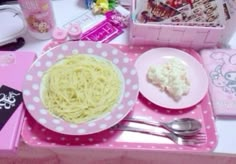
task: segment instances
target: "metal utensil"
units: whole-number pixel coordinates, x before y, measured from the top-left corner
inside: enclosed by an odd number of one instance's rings
[[[118,124],[112,129],[116,130],[125,131],[129,131],[143,133],[153,135],[169,138],[171,140],[175,143],[181,145],[191,146],[195,146],[206,143],[206,139],[207,139],[205,134],[201,133],[194,136],[179,136],[173,133],[169,132],[159,132],[143,129],[132,127],[120,125]]]
[[[166,122],[151,121],[137,118],[125,118],[124,121],[134,122],[148,125],[162,127],[169,131],[170,132],[174,133],[178,135],[187,136],[195,135],[196,134],[200,131],[202,126],[200,122],[198,120],[190,118],[183,118],[175,120],[174,120],[170,122],[164,123]]]

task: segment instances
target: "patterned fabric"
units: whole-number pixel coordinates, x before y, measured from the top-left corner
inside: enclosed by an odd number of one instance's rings
[[[220,116],[236,116],[236,108],[235,110],[236,102],[236,51],[231,49],[209,49],[207,50],[202,50],[201,53],[203,61],[204,64],[209,76],[210,86],[210,94],[212,102],[215,115]]]

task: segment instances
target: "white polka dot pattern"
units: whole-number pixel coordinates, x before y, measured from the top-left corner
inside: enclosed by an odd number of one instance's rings
[[[39,89],[39,85],[37,84],[33,84],[32,87],[34,90],[38,90]]]
[[[128,86],[131,82],[131,79],[126,79],[126,83]]]
[[[117,114],[116,117],[118,119],[122,118],[123,116],[123,114]]]
[[[78,49],[74,49],[73,51],[72,49],[72,54],[75,55],[79,53]]]
[[[90,127],[93,127],[97,125],[95,124],[97,123],[91,122],[87,125]]]
[[[41,65],[41,64],[38,60],[35,64],[36,67],[40,67]]]
[[[30,111],[35,110],[35,106],[31,104],[28,104],[27,106],[28,110],[32,110]]]
[[[108,45],[99,43],[79,41],[80,42],[68,42],[67,44],[63,44],[46,52],[45,55],[40,56],[40,57],[30,70],[26,76],[26,82],[24,86],[23,93],[24,99],[28,110],[31,115],[43,126],[53,131],[59,132],[63,134],[76,135],[85,135],[94,133],[102,131],[112,126],[118,122],[126,116],[131,110],[137,99],[138,93],[138,78],[134,66],[130,61],[128,57],[124,55],[121,51]],[[69,55],[76,54],[80,54],[89,54],[95,56],[104,58],[108,60],[114,64],[114,66],[118,68],[122,77],[124,80],[123,85],[124,91],[121,98],[120,103],[107,115],[92,121],[76,125],[72,124],[60,119],[55,118],[53,115],[45,110],[40,98],[40,82],[42,77],[44,73],[47,69],[58,61]]]
[[[118,50],[117,49],[113,49],[112,52],[113,55],[117,55],[118,54]]]
[[[86,132],[86,130],[84,129],[78,129],[78,134],[82,134]]]
[[[50,67],[52,65],[51,61],[47,61],[45,65],[47,66],[45,67]]]
[[[111,115],[107,115],[109,116],[106,116],[104,120],[107,121],[108,121],[112,120],[113,116]]]
[[[123,73],[125,73],[129,70],[125,67],[123,67],[122,70]]]
[[[38,97],[33,97],[33,101],[37,103],[40,102],[40,98]]]
[[[82,47],[86,46],[85,45],[85,42],[81,42],[83,41],[79,42],[79,46]]]
[[[46,115],[47,114],[47,110],[43,109],[39,109],[41,110],[39,111],[42,115]]]
[[[43,73],[42,71],[38,71],[37,74],[38,77],[42,77]]]
[[[33,76],[29,74],[26,76],[26,80],[28,81],[32,81],[33,80]]]
[[[96,48],[102,48],[102,44],[101,43],[97,43],[96,46]]]
[[[70,127],[73,128],[77,128],[79,126],[75,124],[71,124]]]
[[[93,54],[94,52],[93,48],[88,48],[87,53],[89,54]]]
[[[60,60],[64,58],[64,55],[63,54],[59,54],[57,57],[58,60]]]
[[[114,64],[118,64],[119,63],[119,59],[118,58],[114,58],[113,61]]]
[[[29,96],[31,93],[28,89],[24,89],[23,92],[24,97],[25,96]]]
[[[100,54],[104,57],[107,57],[108,55],[109,54],[105,51]]]
[[[106,129],[107,125],[106,124],[102,124],[98,127],[101,129]]]
[[[68,46],[66,45],[62,45],[61,49],[64,51],[68,50]]]
[[[38,119],[41,124],[46,124],[47,122],[47,120],[43,118],[40,118]]]
[[[57,126],[56,129],[56,131],[61,132],[64,130],[64,127],[60,126]]]
[[[60,120],[58,119],[54,119],[51,121],[55,124],[60,124]]]
[[[48,52],[47,55],[48,57],[52,57],[54,55],[53,52]]]

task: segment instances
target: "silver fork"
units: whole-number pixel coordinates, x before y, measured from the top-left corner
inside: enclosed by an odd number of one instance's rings
[[[191,146],[195,146],[200,145],[206,143],[206,141],[207,139],[205,134],[201,133],[197,134],[193,136],[179,136],[173,133],[167,132],[159,132],[143,129],[121,125],[117,125],[113,127],[114,130],[125,131],[129,131],[143,133],[153,135],[169,138],[171,140],[175,143],[181,145]]]

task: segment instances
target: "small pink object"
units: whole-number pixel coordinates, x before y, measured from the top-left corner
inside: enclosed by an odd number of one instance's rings
[[[57,28],[54,29],[53,34],[53,39],[56,41],[60,42],[64,42],[67,38],[67,34],[68,34],[66,30],[61,29],[57,27]]]
[[[71,24],[68,29],[68,33],[69,37],[73,40],[78,40],[80,38],[82,31],[80,25],[76,24]]]

